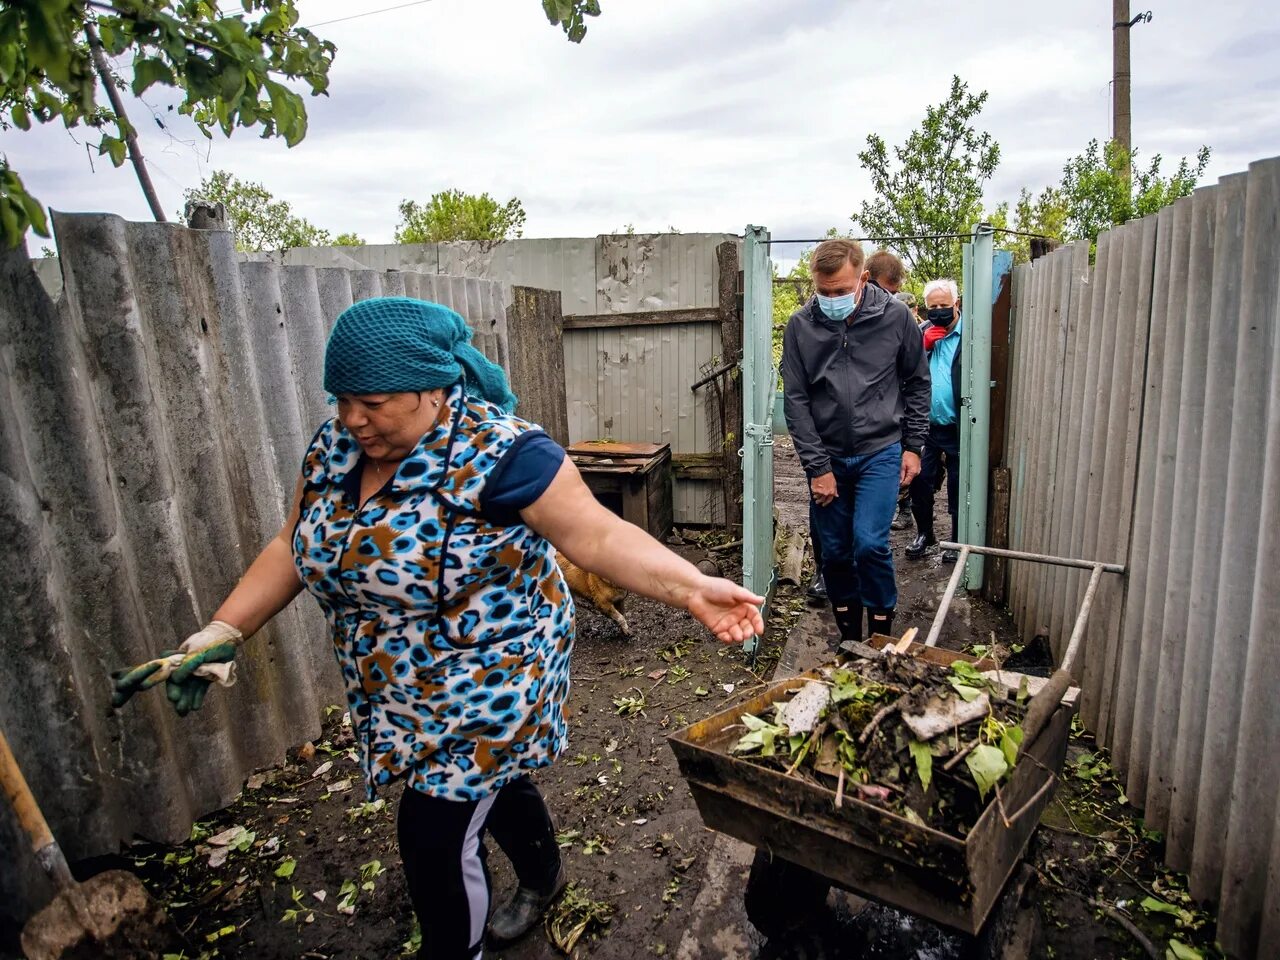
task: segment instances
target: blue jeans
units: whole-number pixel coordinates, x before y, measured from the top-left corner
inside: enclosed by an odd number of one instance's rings
[[[848,606],[860,616],[860,607],[888,610],[896,608],[897,594],[892,554],[889,542],[890,527],[896,508],[902,457],[901,444],[895,444],[870,455],[831,459],[838,496],[829,506],[821,507],[810,501],[811,530],[821,550],[822,570],[829,598],[834,606]]]

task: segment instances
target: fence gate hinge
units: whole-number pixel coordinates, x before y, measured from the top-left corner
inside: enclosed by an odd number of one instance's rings
[[[764,424],[747,423],[744,427],[744,432],[746,436],[756,439],[759,446],[774,446],[772,418],[769,418],[769,421]]]

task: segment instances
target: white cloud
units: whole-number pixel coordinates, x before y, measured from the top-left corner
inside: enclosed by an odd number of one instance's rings
[[[295,150],[245,131],[209,142],[153,100],[177,140],[156,128],[142,104],[132,107],[167,212],[179,209],[182,191],[216,167],[262,182],[310,219],[335,231],[354,229],[373,242],[391,239],[398,200],[452,187],[523,198],[529,236],[592,235],[633,223],[638,229],[739,230],[748,222],[767,224],[780,237],[845,225],[868,188],[855,156],[870,131],[898,142],[946,91],[952,72],[991,94],[981,120],[1002,145],[1002,164],[988,192],[992,202],[1056,180],[1064,161],[1092,138],[1109,136],[1111,36],[1108,5],[908,0],[891,6],[843,0],[682,0],[606,0],[583,45],[572,45],[546,23],[537,0],[437,0],[316,29],[339,46],[328,99],[310,101],[310,135]],[[1211,177],[1242,169],[1249,161],[1280,152],[1280,69],[1274,65],[1280,22],[1275,6],[1172,0],[1132,32],[1134,140],[1141,150],[1176,157],[1206,143],[1216,148]],[[53,127],[29,134],[6,133],[4,149],[38,197],[59,210],[109,210],[142,220],[149,215],[129,169],[88,162],[84,146]],[[302,0],[304,23],[392,6],[391,0]]]

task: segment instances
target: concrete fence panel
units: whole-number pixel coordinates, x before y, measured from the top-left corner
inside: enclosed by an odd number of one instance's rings
[[[1128,573],[1098,593],[1079,668],[1084,720],[1108,748],[1147,824],[1165,831],[1167,863],[1190,873],[1192,893],[1219,906],[1219,940],[1233,956],[1270,957],[1280,951],[1280,848],[1276,800],[1280,792],[1280,712],[1274,708],[1280,673],[1274,642],[1280,625],[1280,376],[1280,163],[1280,158],[1259,162],[1158,212],[1100,235],[1092,267],[1082,243],[1016,269],[1007,459],[1012,471],[1010,541],[1022,549],[1124,563]],[[1011,570],[1009,606],[1026,636],[1046,625],[1060,653],[1084,587],[1079,572]]]

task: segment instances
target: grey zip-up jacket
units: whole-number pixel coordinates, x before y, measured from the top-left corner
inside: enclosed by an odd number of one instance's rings
[[[785,418],[805,472],[811,479],[831,471],[831,458],[869,455],[901,440],[904,449],[918,454],[927,438],[931,393],[928,363],[920,331],[907,306],[868,282],[853,314],[844,322],[833,321],[822,312],[814,297],[790,317],[785,331],[782,364]]]

